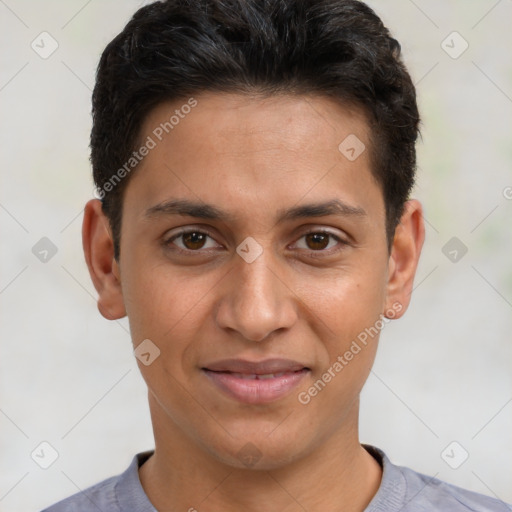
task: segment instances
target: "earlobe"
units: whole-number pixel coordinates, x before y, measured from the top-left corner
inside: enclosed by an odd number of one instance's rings
[[[425,235],[424,223],[421,203],[416,200],[410,200],[406,202],[401,220],[396,229],[389,261],[386,301],[386,311],[393,311],[393,318],[400,318],[405,312],[409,304],[414,280]]]
[[[82,232],[82,239],[85,258],[92,281],[99,295],[98,300],[98,308],[101,314],[107,319],[114,320],[124,317],[126,313],[122,292],[119,269],[114,257],[114,247],[108,221],[103,212],[101,202],[96,199],[92,199],[85,205]]]

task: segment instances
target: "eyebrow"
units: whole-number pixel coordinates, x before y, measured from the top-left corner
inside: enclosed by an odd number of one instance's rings
[[[164,215],[178,215],[206,219],[224,221],[234,221],[235,215],[213,205],[205,203],[192,201],[185,199],[171,199],[158,204],[146,210],[145,217],[150,217]],[[346,216],[363,216],[367,215],[364,209],[356,206],[350,205],[338,199],[334,199],[326,202],[316,203],[311,203],[286,209],[282,209],[278,210],[277,223],[301,218],[318,217],[331,215]]]

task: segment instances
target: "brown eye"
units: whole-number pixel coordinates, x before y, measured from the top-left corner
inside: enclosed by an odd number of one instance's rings
[[[183,243],[186,248],[192,250],[198,249],[202,248],[206,240],[207,235],[203,233],[197,232],[191,232],[187,233],[184,233],[182,236]]]
[[[305,235],[307,243],[309,248],[315,250],[322,250],[326,248],[329,242],[330,235],[323,233],[310,233]]]
[[[188,252],[190,253],[195,252],[202,253],[201,249],[208,249],[217,248],[218,246],[212,236],[208,233],[197,230],[181,231],[165,241],[165,245],[169,248],[178,252]]]
[[[298,242],[296,242],[296,247],[303,250],[308,251],[312,254],[317,253],[321,255],[325,253],[325,255],[331,254],[343,249],[348,243],[337,235],[327,231],[312,231],[301,236]]]

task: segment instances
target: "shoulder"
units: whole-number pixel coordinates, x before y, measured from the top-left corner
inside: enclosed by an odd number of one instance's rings
[[[438,479],[425,475],[404,467],[398,467],[404,476],[407,485],[406,498],[413,505],[410,510],[415,509],[414,503],[422,504],[425,510],[443,510],[484,512],[511,512],[512,508],[502,501],[453,485]]]
[[[120,510],[117,501],[115,488],[120,476],[116,476],[105,480],[67,498],[57,503],[42,511],[43,512],[82,512],[104,510],[108,510],[112,512],[116,512]]]
[[[367,450],[381,465],[383,469],[382,481],[379,490],[365,512],[433,512],[437,511],[464,512],[512,512],[512,507],[497,499],[464,489],[430,476],[419,473],[409,468],[393,464],[382,450],[369,445],[364,445]]]
[[[155,512],[154,508],[145,494],[139,479],[138,472],[139,467],[152,455],[153,451],[146,451],[134,456],[130,465],[122,474],[109,478],[63,500],[42,511],[43,512],[96,512],[100,511],[117,512]]]
[[[512,508],[503,502],[497,499],[464,489],[435,478],[416,472],[411,469],[403,467],[398,467],[406,480],[406,501],[411,503],[410,511],[416,511],[449,510],[455,512],[464,512],[468,511],[477,512],[511,512]]]

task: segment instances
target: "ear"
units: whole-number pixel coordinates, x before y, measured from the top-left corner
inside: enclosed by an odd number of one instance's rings
[[[106,319],[115,320],[122,318],[126,315],[121,286],[119,266],[114,257],[114,247],[108,220],[102,210],[101,202],[97,199],[92,199],[85,205],[82,232],[82,239],[85,258],[92,281],[99,295],[98,300],[98,308],[100,312]]]
[[[393,312],[393,316],[384,315],[390,318],[400,318],[408,308],[412,291],[414,278],[425,236],[425,229],[421,203],[416,200],[410,200],[405,203],[404,212],[399,223],[396,228],[388,266],[388,276],[386,300],[386,312]]]

